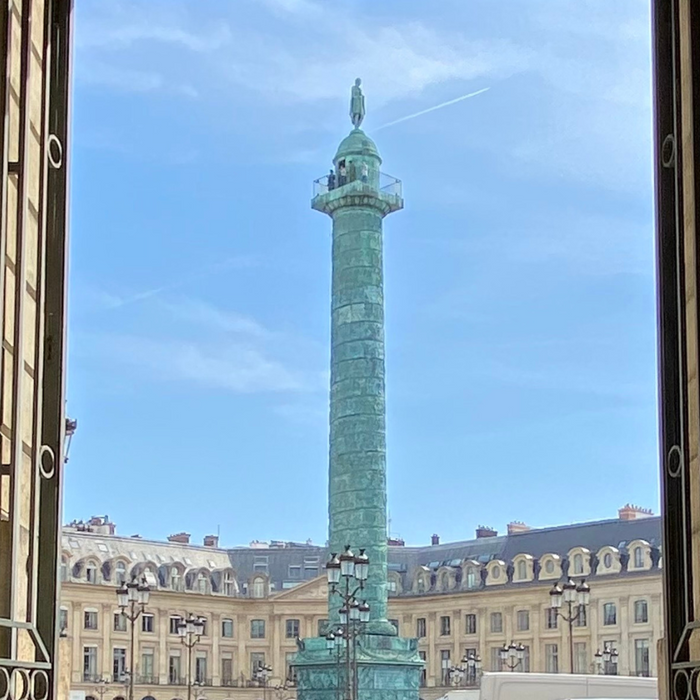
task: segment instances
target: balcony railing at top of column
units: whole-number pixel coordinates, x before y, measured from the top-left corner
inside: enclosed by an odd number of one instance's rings
[[[325,194],[334,190],[339,190],[348,185],[358,182],[363,182],[362,178],[356,178],[352,181],[348,180],[340,182],[337,178],[333,187],[329,187],[329,176],[326,175],[313,181],[313,198]],[[379,191],[386,194],[402,197],[402,181],[385,173],[379,173]]]

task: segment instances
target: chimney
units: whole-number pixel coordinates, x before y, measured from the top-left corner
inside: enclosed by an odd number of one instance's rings
[[[521,521],[513,521],[507,525],[507,534],[510,535],[526,532],[532,529]]]
[[[435,546],[440,544],[440,536],[437,534],[433,534],[431,538],[431,545]]]
[[[203,540],[203,544],[205,547],[218,548],[219,541],[219,537],[216,535],[206,535]]]
[[[171,535],[167,538],[169,542],[183,544],[190,544],[190,533],[181,532],[176,534]]]
[[[620,520],[634,520],[653,517],[653,510],[642,508],[635,505],[627,504],[618,510],[618,515]]]
[[[496,537],[498,534],[498,532],[492,528],[481,525],[476,528],[476,538],[480,539],[492,537]]]

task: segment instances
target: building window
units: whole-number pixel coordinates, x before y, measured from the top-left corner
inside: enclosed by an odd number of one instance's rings
[[[234,634],[234,624],[232,619],[226,618],[222,618],[221,636],[225,638],[233,638]]]
[[[529,673],[530,671],[530,650],[529,646],[524,646],[523,655],[520,667],[515,671],[519,671]]]
[[[84,615],[84,629],[89,630],[98,630],[98,612],[95,610],[85,610]]]
[[[126,566],[124,562],[120,561],[116,563],[115,572],[116,583],[119,585],[126,583]]]
[[[544,566],[546,574],[553,574],[554,572],[554,563],[552,559],[547,559]]]
[[[206,652],[198,652],[195,662],[195,681],[202,685],[208,685],[207,674],[207,657]]]
[[[265,598],[265,581],[262,577],[257,577],[253,580],[252,591],[252,598]]]
[[[179,685],[181,682],[181,659],[179,655],[171,654],[169,658],[168,676],[170,685]]]
[[[557,610],[553,608],[545,608],[545,625],[546,629],[557,629],[558,625],[558,617]]]
[[[585,642],[576,642],[573,649],[574,655],[574,673],[581,674],[585,674],[588,672],[589,662],[587,651],[587,646]]]
[[[445,686],[449,684],[450,668],[450,650],[440,650],[441,668],[441,685]]]
[[[126,667],[126,648],[113,648],[113,676],[112,680],[117,682],[121,680],[125,677]]]
[[[265,620],[251,620],[251,639],[261,639],[265,638]]]
[[[233,679],[233,659],[229,656],[223,656],[220,661],[221,665],[221,679],[222,685],[227,686],[232,685]]]
[[[398,635],[399,633],[399,620],[397,619],[388,619],[389,623],[393,625],[395,628],[397,632]]]
[[[208,591],[208,583],[209,583],[207,574],[203,572],[200,572],[197,577],[197,591],[206,594]]]
[[[294,653],[285,653],[285,679],[294,686],[296,683],[296,674],[293,662],[295,658],[296,654]]]
[[[465,614],[465,634],[472,635],[477,633],[477,618],[476,614]]]
[[[115,612],[113,618],[113,630],[119,632],[125,632],[127,629],[127,619],[125,615],[121,612]]]
[[[603,558],[603,564],[606,569],[610,569],[612,566],[612,557],[611,553],[606,553]]]
[[[559,673],[558,662],[558,644],[545,644],[545,672],[550,673]]]
[[[301,579],[301,572],[302,570],[301,565],[289,565],[288,570],[288,578],[293,579]]]
[[[617,624],[616,615],[616,607],[615,603],[605,603],[603,607],[603,624],[607,626]]]
[[[142,614],[142,631],[148,633],[154,633],[154,614],[144,613],[146,614]]]
[[[501,574],[501,570],[499,566],[497,565],[496,565],[492,567],[491,573],[492,577],[494,580],[499,579]]]
[[[449,636],[451,633],[451,616],[441,616],[440,621],[440,632],[441,636]]]
[[[59,613],[59,629],[62,633],[68,629],[68,611],[66,607],[61,607]]]
[[[618,663],[616,659],[615,663],[611,660],[604,664],[604,673],[608,675],[618,675]],[[603,643],[602,648],[611,650],[617,647],[615,640],[604,640]]]
[[[308,580],[314,578],[318,576],[319,566],[320,561],[318,557],[308,557],[304,559],[304,578]]]
[[[502,664],[500,656],[501,647],[490,647],[490,668],[492,672],[497,672],[502,670]]]
[[[574,624],[577,627],[587,627],[587,610],[586,606],[579,605],[577,615]]]
[[[268,556],[254,556],[254,571],[263,573],[268,574]]]
[[[639,569],[644,568],[644,551],[642,547],[639,546],[634,549],[634,568]]]
[[[66,558],[62,557],[61,561],[60,572],[60,578],[61,582],[65,582],[69,580],[69,571],[68,562]]]
[[[517,564],[517,579],[522,582],[528,578],[527,573],[527,563],[523,560],[519,560]]]
[[[317,637],[321,637],[325,636],[328,626],[329,620],[325,619],[320,619],[317,624]]]
[[[182,591],[182,578],[181,573],[178,568],[172,567],[170,570],[170,589],[174,591]]]
[[[426,618],[416,618],[416,635],[418,638],[422,638],[426,637]]]
[[[140,671],[141,682],[146,683],[153,683],[155,679],[154,672],[154,654],[153,650],[142,650]]]
[[[250,656],[251,666],[251,678],[255,678],[259,669],[265,666],[265,656],[264,652],[251,652]]]
[[[646,600],[637,600],[634,604],[634,622],[638,624],[648,623],[648,606]]]
[[[95,682],[97,679],[97,648],[93,646],[87,646],[83,648],[83,680],[86,682]]]
[[[529,631],[529,610],[517,610],[517,631]]]
[[[86,581],[89,583],[97,583],[97,565],[92,561],[87,563],[86,568]]]
[[[490,620],[490,629],[492,633],[502,633],[503,627],[502,613],[498,612],[493,612],[495,613],[491,613]]]
[[[420,687],[426,687],[428,666],[427,661],[427,655],[425,651],[419,651],[419,655],[421,660],[423,661],[423,665],[421,670],[420,683]]]
[[[230,573],[226,573],[224,579],[224,595],[231,597],[235,596],[236,592],[236,586],[234,576]]]
[[[635,672],[637,676],[642,676],[646,677],[650,676],[649,639],[637,639],[635,642]]]
[[[582,554],[578,553],[573,556],[573,575],[579,575],[583,574],[583,558]]]
[[[466,581],[467,588],[472,589],[477,586],[477,573],[474,567],[469,566],[467,570],[467,574]]]
[[[291,638],[295,639],[300,636],[300,621],[297,619],[286,619],[286,638]]]
[[[396,593],[398,588],[397,582],[395,578],[391,577],[392,578],[389,578],[387,582],[388,590],[389,593]]]
[[[174,635],[179,634],[178,630],[179,624],[182,619],[180,616],[170,616],[169,621],[169,634]]]

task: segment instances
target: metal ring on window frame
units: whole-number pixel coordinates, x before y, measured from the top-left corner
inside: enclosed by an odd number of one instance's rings
[[[52,168],[59,169],[63,166],[63,149],[60,139],[54,134],[50,134],[47,140],[47,158]],[[55,158],[51,148],[55,145],[57,149],[57,158]]]

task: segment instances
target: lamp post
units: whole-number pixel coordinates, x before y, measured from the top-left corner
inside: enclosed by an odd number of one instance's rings
[[[512,672],[523,663],[525,652],[525,646],[521,643],[516,644],[512,641],[510,645],[504,645],[499,651],[499,655],[501,663],[501,667],[506,667]]]
[[[618,653],[617,649],[606,643],[602,652],[598,650],[595,655],[595,661],[598,674],[607,675],[617,675]]]
[[[267,690],[269,679],[271,678],[273,670],[270,665],[259,665],[255,670],[254,674],[254,678],[258,683],[262,685],[263,691],[263,700],[267,700]]]
[[[586,613],[586,609],[590,602],[590,588],[584,579],[577,585],[572,579],[568,579],[561,587],[558,583],[550,590],[551,604],[551,610],[569,624],[569,641],[570,673],[574,674],[573,633],[573,623]],[[567,605],[567,614],[561,613],[562,603]]]
[[[468,686],[477,684],[478,676],[481,670],[482,663],[481,658],[478,654],[465,654],[461,660],[461,665],[449,669],[450,683],[458,686],[463,685]]]
[[[110,681],[108,677],[100,677],[96,685],[95,690],[99,695],[101,700],[103,700],[105,693],[107,692]]]
[[[134,652],[135,624],[138,619],[144,612],[150,596],[150,589],[143,576],[139,583],[134,575],[128,584],[122,583],[116,590],[120,612],[130,621],[130,651],[128,675],[128,700],[133,700],[134,694],[135,666]]]
[[[338,611],[340,626],[333,634],[333,645],[339,645],[337,670],[338,684],[338,694],[340,694],[340,651],[345,650],[344,659],[346,668],[345,681],[345,700],[357,700],[357,652],[358,638],[362,633],[364,624],[370,621],[370,607],[365,600],[361,604],[357,597],[364,589],[369,574],[369,559],[362,548],[356,557],[348,545],[339,557],[334,552],[326,565],[327,580],[331,594],[339,596],[342,606]],[[329,650],[331,642],[330,633],[326,637]]]
[[[189,613],[187,619],[181,619],[177,628],[181,643],[187,648],[187,700],[191,700],[193,679],[192,678],[192,654],[193,650],[200,640],[204,632],[204,621],[202,618],[193,616]]]

